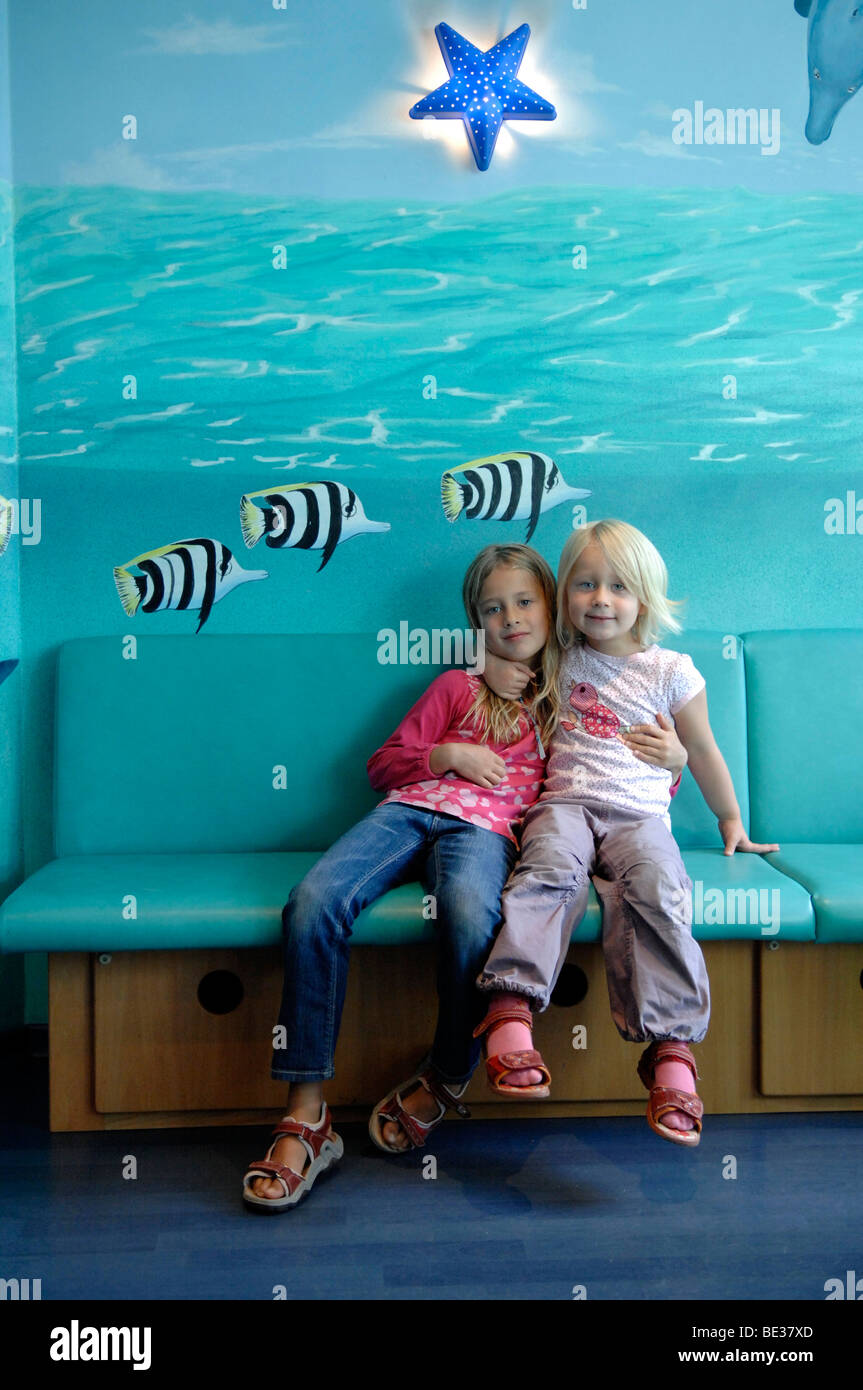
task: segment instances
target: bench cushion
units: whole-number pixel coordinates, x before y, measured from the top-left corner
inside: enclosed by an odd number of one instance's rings
[[[215,854],[72,856],[50,862],[30,877],[0,906],[0,951],[104,951],[271,946],[281,940],[281,911],[290,891],[320,856],[315,852]],[[701,892],[701,921],[694,921],[694,934],[698,940],[761,938],[755,898],[744,904],[739,892],[781,890],[781,923],[777,939],[814,939],[814,920],[808,893],[796,882],[781,875],[756,855],[736,855],[726,860],[720,851],[687,851],[683,858],[694,882],[695,916]],[[423,916],[423,891],[419,884],[407,884],[393,890],[363,911],[355,923],[353,941],[361,945],[390,945],[434,939],[434,923]],[[601,940],[601,912],[592,888],[587,913],[573,939],[581,943]],[[133,897],[136,916],[127,918],[129,897]]]
[[[863,844],[783,844],[779,851],[766,856],[772,865],[803,886],[812,899],[816,925],[816,939],[820,942],[856,942],[863,939]]]
[[[726,858],[721,849],[701,850],[682,851],[685,868],[693,883],[693,935],[697,941],[764,939],[810,941],[815,939],[815,919],[809,894],[799,883],[777,871],[762,856],[739,852]],[[601,940],[601,919],[592,888],[591,903],[582,925],[572,939],[581,943]],[[773,930],[778,921],[779,931]]]
[[[54,860],[29,877],[0,907],[0,946],[2,950],[97,951],[271,946],[281,941],[281,911],[290,891],[320,856],[317,852],[79,856]],[[393,890],[361,914],[354,927],[355,943],[382,945],[433,939],[433,924],[422,917],[422,887],[410,883]],[[124,919],[124,899],[135,897],[136,919]]]

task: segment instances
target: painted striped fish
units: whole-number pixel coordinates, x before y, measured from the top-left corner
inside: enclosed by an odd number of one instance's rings
[[[13,504],[0,494],[0,557],[4,553],[9,543],[12,531]]]
[[[390,530],[389,523],[372,521],[366,517],[362,504],[353,489],[332,480],[312,483],[302,483],[276,488],[267,488],[245,494],[240,503],[241,525],[246,546],[252,548],[263,536],[269,547],[324,550],[318,573],[327,564],[338,544],[356,535]],[[262,498],[269,505],[261,507],[253,499]]]
[[[268,577],[267,571],[244,571],[225,545],[211,538],[188,539],[146,552],[113,570],[118,593],[126,613],[133,616],[140,607],[145,613],[166,610],[199,610],[198,633],[208,619],[212,606],[240,584]],[[140,574],[129,573],[134,566]]]
[[[541,513],[565,502],[581,499],[590,495],[589,490],[570,488],[551,459],[542,453],[518,452],[481,458],[447,471],[442,477],[441,490],[444,513],[449,521],[455,521],[463,510],[467,518],[504,521],[529,519],[525,541],[530,541]]]

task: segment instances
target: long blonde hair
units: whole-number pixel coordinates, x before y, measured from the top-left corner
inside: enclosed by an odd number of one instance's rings
[[[563,649],[572,646],[578,638],[569,624],[566,591],[570,576],[580,555],[589,544],[595,542],[602,550],[608,562],[629,590],[647,610],[638,616],[632,630],[634,639],[642,646],[648,646],[657,641],[664,631],[681,632],[682,626],[672,611],[683,606],[683,601],[667,598],[668,575],[664,561],[652,542],[638,529],[621,520],[607,519],[590,523],[572,532],[564,546],[558,569],[557,610],[557,634]]]
[[[528,545],[515,543],[507,545],[488,545],[474,558],[465,575],[462,594],[465,610],[471,626],[477,631],[481,630],[480,598],[483,587],[491,572],[500,564],[526,571],[537,579],[546,603],[549,621],[549,631],[535,679],[535,692],[526,692],[522,702],[504,699],[495,694],[482,680],[476,698],[464,722],[472,724],[482,741],[513,743],[519,738],[519,718],[523,708],[527,709],[538,730],[543,744],[547,745],[557,725],[559,714],[557,683],[560,655],[555,626],[556,592],[554,575],[547,561]]]

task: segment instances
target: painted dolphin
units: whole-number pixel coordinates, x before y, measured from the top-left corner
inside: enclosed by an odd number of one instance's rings
[[[830,136],[836,116],[863,83],[863,4],[855,0],[795,0],[795,10],[808,19],[808,65],[810,92],[810,106],[805,131],[807,140],[813,144],[821,144]]]

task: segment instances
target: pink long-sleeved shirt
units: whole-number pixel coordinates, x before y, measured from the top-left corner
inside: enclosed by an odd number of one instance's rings
[[[471,727],[460,727],[474,700],[481,681],[463,670],[449,670],[438,676],[402,720],[390,738],[368,759],[367,770],[374,789],[387,792],[384,802],[395,801],[451,815],[500,834],[517,843],[513,829],[528,807],[539,798],[546,761],[540,757],[535,731],[525,712],[519,716],[519,740],[510,744],[487,743],[488,747],[502,758],[508,768],[502,783],[488,790],[449,771],[437,777],[429,767],[429,754],[439,743],[481,742],[479,733]]]
[[[484,789],[450,771],[436,777],[429,765],[429,755],[438,744],[458,742],[481,742],[476,729],[459,727],[473,704],[481,679],[462,670],[450,670],[438,676],[402,720],[392,735],[369,759],[366,767],[373,788],[388,793],[383,802],[394,801],[448,814],[501,834],[518,844],[513,828],[532,804],[540,797],[547,759],[540,757],[536,733],[524,711],[519,717],[519,739],[510,745],[493,743],[486,745],[501,757],[508,768],[504,780],[494,789]],[[669,790],[672,798],[677,794],[682,780],[678,777]]]

